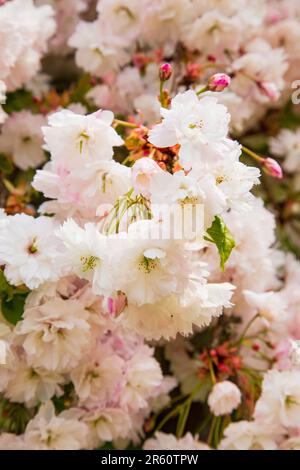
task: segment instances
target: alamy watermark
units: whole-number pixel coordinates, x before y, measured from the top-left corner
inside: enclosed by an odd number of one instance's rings
[[[202,237],[204,232],[204,205],[199,203],[151,204],[151,213],[147,207],[139,206],[132,206],[126,203],[107,215],[107,218],[99,224],[99,228],[107,234],[114,236],[117,232],[120,238],[124,238],[162,240],[180,240],[193,241]],[[143,225],[140,230],[129,230],[129,228],[135,221],[146,220],[151,221],[151,223]],[[99,213],[104,213],[104,207],[100,207]]]

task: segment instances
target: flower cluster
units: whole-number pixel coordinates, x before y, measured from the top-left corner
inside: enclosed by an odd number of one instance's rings
[[[4,397],[12,402],[26,405],[29,409],[34,410],[39,403],[44,403],[34,418],[27,425],[24,433],[17,440],[27,448],[42,449],[74,449],[99,447],[103,443],[121,439],[136,440],[142,431],[141,424],[150,412],[158,397],[165,395],[177,384],[173,379],[163,376],[159,365],[153,356],[153,349],[144,344],[143,338],[127,330],[112,319],[107,305],[103,298],[93,295],[89,283],[74,276],[68,276],[55,283],[45,283],[42,287],[31,292],[27,297],[22,318],[13,331],[6,331],[7,358],[1,372],[1,390]],[[49,400],[54,397],[69,409],[56,416],[53,403]],[[0,437],[0,446],[13,445],[16,436],[5,434]]]
[[[0,61],[0,78],[6,85],[9,90],[15,90],[32,79],[39,70],[41,57],[47,51],[48,41],[55,32],[54,11],[49,5],[38,7],[35,6],[32,0],[15,0],[11,2],[5,2],[0,9],[1,50]]]
[[[203,204],[205,216],[204,225],[208,228],[214,219],[228,210],[247,210],[252,197],[249,191],[258,180],[259,171],[239,162],[240,150],[238,144],[227,138],[229,116],[224,106],[218,104],[215,98],[205,97],[201,99],[192,91],[173,98],[170,111],[161,108],[166,119],[149,133],[149,142],[159,147],[181,143],[171,139],[163,129],[169,126],[172,137],[180,126],[185,133],[178,156],[182,169],[174,173],[165,172],[153,159],[143,158],[130,168],[113,161],[113,147],[122,145],[123,141],[111,125],[114,117],[110,111],[101,111],[83,116],[66,109],[50,115],[48,126],[42,127],[46,148],[52,157],[44,168],[36,172],[32,186],[52,200],[43,204],[40,209],[46,215],[36,218],[25,215],[9,216],[3,220],[0,255],[6,278],[13,285],[25,284],[30,289],[38,288],[45,282],[58,280],[61,276],[74,274],[90,282],[95,295],[116,299],[122,293],[126,298],[122,317],[129,328],[149,339],[172,338],[178,333],[191,333],[193,325],[203,326],[209,323],[212,317],[220,315],[223,306],[229,307],[233,286],[228,283],[211,283],[207,281],[208,274],[201,259],[195,260],[192,252],[185,246],[189,239],[179,239],[170,227],[168,238],[159,235],[168,228],[167,212],[158,210],[166,199],[170,201],[170,211],[178,209],[183,213],[185,207],[194,208]],[[132,207],[128,228],[122,222],[122,199]],[[183,123],[180,112],[181,106],[186,106],[187,114]],[[205,147],[215,162],[210,164],[204,152]],[[187,160],[185,145],[194,147]],[[147,219],[143,218],[143,209],[147,209]],[[174,124],[174,130],[170,129],[169,119]],[[55,213],[55,218],[46,217],[50,213]],[[195,156],[202,151],[204,157]],[[21,232],[16,227],[23,227]]]
[[[143,120],[151,121],[158,111],[153,92],[157,78],[154,65],[164,57],[174,57],[174,65],[180,63],[179,72],[175,79],[175,86],[197,85],[203,83],[216,69],[233,77],[231,89],[222,96],[223,103],[227,105],[232,115],[231,129],[239,133],[262,118],[267,110],[286,98],[286,92],[297,77],[295,67],[300,58],[298,25],[300,11],[296,1],[254,1],[250,3],[245,1],[162,0],[158,2],[129,0],[115,1],[98,0],[97,17],[93,22],[80,20],[68,44],[76,50],[76,62],[78,66],[101,80],[88,96],[100,107],[108,106],[117,111],[130,110],[139,112]],[[139,52],[145,48],[148,53]]]

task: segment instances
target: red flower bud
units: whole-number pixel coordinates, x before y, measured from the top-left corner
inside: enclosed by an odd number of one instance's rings
[[[220,356],[224,357],[228,356],[229,352],[228,347],[228,343],[226,342],[227,343],[222,343],[224,344],[218,346],[217,349],[217,354]]]
[[[242,363],[241,358],[237,356],[233,356],[231,359],[231,365],[236,369],[240,369],[242,365]]]
[[[208,90],[216,92],[220,92],[224,90],[229,86],[231,81],[230,77],[226,74],[222,73],[219,73],[215,74],[211,77],[210,78],[208,82]]]
[[[217,355],[217,353],[215,349],[211,349],[210,352],[210,356],[212,357],[216,357]]]
[[[230,375],[232,372],[231,368],[227,365],[223,363],[221,363],[217,365],[219,371]]]
[[[214,55],[210,54],[207,56],[207,60],[210,62],[211,62],[215,63],[217,60],[216,56]]]

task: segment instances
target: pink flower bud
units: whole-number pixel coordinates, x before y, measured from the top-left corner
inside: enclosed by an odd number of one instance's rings
[[[226,74],[221,73],[217,73],[210,77],[209,81],[208,82],[208,90],[216,92],[220,92],[224,90],[229,86],[231,81],[230,77]]]
[[[259,85],[260,88],[263,92],[270,100],[274,102],[278,101],[279,97],[280,97],[280,93],[277,86],[274,83],[270,82],[261,82]]]
[[[166,81],[171,77],[172,73],[172,67],[169,63],[165,63],[161,65],[159,69],[159,77],[162,82]]]
[[[278,179],[282,179],[283,175],[282,169],[278,162],[275,160],[271,158],[268,158],[264,159],[262,164],[266,173],[271,176]]]

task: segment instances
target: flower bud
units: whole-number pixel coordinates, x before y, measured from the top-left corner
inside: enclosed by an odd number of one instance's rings
[[[159,69],[159,77],[162,82],[164,82],[168,80],[171,77],[172,73],[172,67],[169,63],[165,63],[161,65]]]
[[[210,53],[207,57],[207,59],[209,62],[216,63],[217,59],[217,57],[215,55],[211,54]]]
[[[226,74],[222,73],[217,73],[210,77],[209,81],[208,82],[208,89],[209,91],[220,92],[224,90],[229,86],[231,81],[230,77]]]
[[[267,158],[263,160],[262,164],[264,169],[267,174],[277,179],[282,179],[283,175],[282,169],[278,162],[275,160],[271,158]]]
[[[229,381],[224,381],[216,384],[214,386],[208,397],[208,404],[212,413],[216,416],[220,416],[224,415],[229,414],[238,407],[241,402],[241,393],[239,389],[236,385]]]

